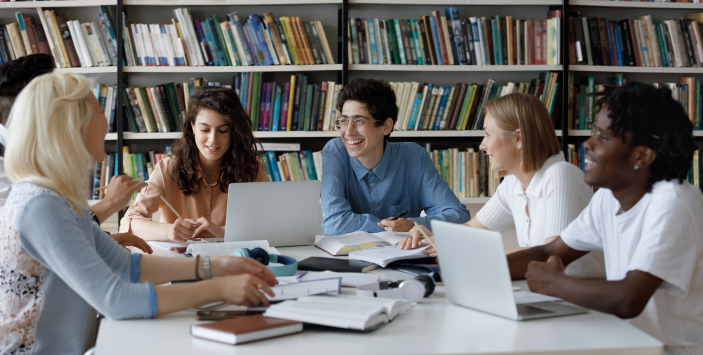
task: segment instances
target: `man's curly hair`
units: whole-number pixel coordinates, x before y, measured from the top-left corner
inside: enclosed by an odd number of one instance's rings
[[[672,92],[667,88],[657,88],[651,85],[635,82],[627,82],[625,85],[596,94],[602,96],[596,103],[599,107],[608,109],[611,122],[609,129],[615,136],[619,136],[625,143],[635,146],[647,146],[655,152],[656,157],[650,168],[650,187],[655,183],[662,180],[669,181],[675,179],[681,184],[686,178],[690,169],[695,147],[693,141],[692,134],[693,126],[681,104],[672,98]],[[632,139],[627,143],[626,135],[629,131]]]

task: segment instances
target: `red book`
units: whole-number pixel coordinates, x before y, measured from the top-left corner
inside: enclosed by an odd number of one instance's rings
[[[543,20],[539,20],[541,28],[542,40],[542,65],[546,65],[547,63],[548,49],[547,28],[547,20],[545,19]]]
[[[70,63],[72,67],[82,67],[78,56],[67,24],[67,20],[65,15],[61,14],[56,16],[56,20],[61,33],[60,34],[63,38],[64,44],[71,63]]]
[[[41,25],[35,23],[34,27],[39,49],[40,52],[44,54],[51,54],[46,38],[45,33]]]
[[[404,19],[400,19],[399,21],[402,35],[405,52],[406,60],[407,64],[409,65],[418,64],[413,61],[413,60],[409,42],[407,27],[406,23]]]
[[[535,47],[536,43],[534,34],[535,28],[534,20],[529,19],[526,20],[527,26],[526,34],[528,41],[526,50],[528,51],[527,56],[527,65],[535,65],[535,52],[536,54]]]
[[[444,65],[449,65],[446,46],[444,36],[442,25],[441,16],[439,11],[433,11],[431,15],[435,16],[436,21],[437,33],[437,39],[440,45],[442,61]]]
[[[233,345],[292,334],[302,332],[303,327],[301,322],[285,320],[276,318],[265,317],[262,315],[256,315],[252,316],[247,316],[206,324],[192,325],[190,331],[192,336],[200,338]]]
[[[569,31],[568,39],[569,47],[569,64],[572,65],[576,65],[577,63],[576,50],[575,45],[573,17],[569,17],[568,21]]]
[[[281,98],[282,104],[280,122],[280,131],[287,131],[287,125],[288,113],[290,105],[289,99],[290,95],[290,86],[291,88],[290,82],[285,82],[285,88],[282,99]]]
[[[534,65],[543,65],[543,59],[542,55],[543,51],[542,35],[541,30],[542,32],[541,21],[539,20],[534,20],[534,39],[535,43],[534,50]]]
[[[486,37],[488,43],[487,45],[489,54],[490,64],[491,65],[496,65],[494,50],[493,44],[492,29],[491,20],[487,18],[484,22],[484,33]]]

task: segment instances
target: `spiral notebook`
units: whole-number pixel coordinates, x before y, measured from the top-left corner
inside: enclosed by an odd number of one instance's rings
[[[429,245],[422,248],[407,250],[402,250],[395,246],[387,246],[385,247],[380,247],[364,249],[357,251],[349,252],[349,258],[352,259],[361,260],[373,263],[378,265],[384,267],[393,262],[399,260],[415,259],[427,257],[423,252]]]

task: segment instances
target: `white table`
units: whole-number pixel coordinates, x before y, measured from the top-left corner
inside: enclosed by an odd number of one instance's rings
[[[132,355],[149,354],[222,354],[255,355],[364,354],[534,354],[546,353],[569,354],[662,354],[662,343],[616,317],[593,311],[588,314],[522,322],[516,322],[453,305],[446,300],[443,287],[439,286],[435,294],[419,303],[411,312],[378,330],[366,333],[307,325],[303,333],[241,345],[231,346],[195,338],[189,335],[190,324],[202,323],[195,320],[195,311],[184,311],[150,320],[117,321],[105,319],[101,322],[96,349],[96,355],[128,354]],[[300,260],[310,256],[330,256],[317,248],[309,247],[278,248],[282,254],[292,256]],[[410,276],[391,270],[379,270],[383,279],[402,279]],[[514,282],[514,285],[527,289],[525,282]],[[162,256],[172,253],[163,251],[154,251]],[[354,291],[348,288],[345,293]]]

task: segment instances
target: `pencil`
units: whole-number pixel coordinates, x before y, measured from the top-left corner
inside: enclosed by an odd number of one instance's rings
[[[162,196],[160,196],[163,201],[176,215],[179,219],[183,219],[181,216],[169,202],[161,195]]]
[[[430,243],[433,248],[437,251],[437,248],[433,241],[427,235],[420,227],[417,223],[418,222],[413,221],[414,224],[421,233],[426,240]]]
[[[108,186],[106,186],[102,187],[93,189],[93,191],[100,191],[108,188]],[[145,180],[144,178],[137,178],[139,179],[134,179],[137,180],[139,182],[141,182]]]

